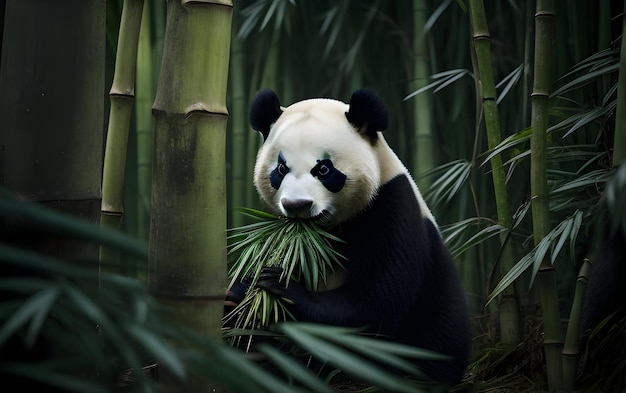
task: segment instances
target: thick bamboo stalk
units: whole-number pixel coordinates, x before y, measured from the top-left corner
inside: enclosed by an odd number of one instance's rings
[[[109,93],[111,104],[105,150],[102,186],[101,226],[120,229],[123,212],[123,203],[125,170],[128,136],[133,106],[135,75],[138,40],[142,16],[143,0],[124,0],[117,49],[113,82]],[[105,247],[101,247],[100,254],[101,268],[107,264],[110,268],[116,260],[115,252]]]
[[[501,142],[501,135],[499,115],[496,101],[497,95],[492,67],[491,48],[491,39],[485,14],[483,0],[470,0],[470,14],[472,25],[474,47],[475,49],[481,98],[489,149],[493,149]],[[519,304],[513,284],[503,292],[499,300],[499,305],[501,340],[506,343],[515,343],[519,342],[521,335],[520,331],[521,325]],[[490,162],[496,203],[496,207],[499,224],[510,229],[512,225],[512,218],[509,210],[505,179],[505,174],[501,156],[498,154],[493,156]],[[500,265],[503,274],[509,271],[513,266],[513,255],[511,245],[506,240],[506,232],[500,236],[503,248]]]
[[[226,127],[228,115],[226,103],[232,12],[232,2],[188,1],[169,0],[167,6],[167,19],[162,62],[153,110],[154,118],[154,146],[151,200],[150,249],[148,284],[151,291],[163,304],[170,306],[172,322],[215,339],[221,338],[221,324],[227,271],[226,260],[226,180],[225,153]],[[179,390],[190,392],[204,392],[220,390],[211,384],[192,377]],[[161,383],[168,385],[172,380],[164,373],[160,378]]]
[[[225,103],[229,59],[232,6],[230,2],[170,1],[167,10],[167,21],[162,64],[153,110],[155,123],[151,208],[149,287],[162,301],[173,306],[176,311],[175,318],[189,327],[214,337],[219,337],[226,280],[226,193],[225,170],[225,134],[228,115]]]
[[[536,245],[550,232],[549,201],[547,178],[547,140],[548,106],[550,83],[550,72],[552,60],[552,51],[554,36],[554,27],[556,16],[553,10],[553,2],[549,0],[537,0],[535,18],[536,22],[535,35],[534,74],[533,91],[531,95],[531,124],[533,131],[531,138],[531,167],[530,178],[532,201],[533,232]],[[548,377],[549,389],[554,392],[560,390],[561,384],[561,355],[563,343],[554,268],[548,260],[542,261],[537,274],[537,282],[540,293],[544,330],[544,347]]]
[[[30,201],[35,201],[96,223],[100,215],[103,129],[102,116],[104,105],[105,22],[106,12],[104,0],[85,2],[81,0],[44,1],[20,0],[7,2],[1,6],[5,12],[0,73],[0,185],[21,194]],[[43,247],[49,254],[85,260],[97,260],[98,245],[79,243],[74,239],[50,236]],[[31,238],[23,239],[30,248],[36,242]]]
[[[626,41],[625,37],[626,29],[626,17],[623,17],[622,37],[621,44],[620,58],[619,77],[617,95],[616,117],[614,143],[613,160],[613,165],[616,166],[622,164],[626,159]],[[626,8],[626,0],[624,5]]]
[[[581,319],[585,296],[586,291],[592,267],[591,262],[586,258],[581,267],[577,278],[575,292],[567,328],[565,343],[562,354],[563,368],[563,379],[562,386],[563,392],[573,392],[575,384],[578,361],[579,361],[579,348]]]

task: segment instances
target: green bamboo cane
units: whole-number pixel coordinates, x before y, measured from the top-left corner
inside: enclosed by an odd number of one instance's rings
[[[271,41],[268,52],[264,54],[257,54],[252,75],[251,89],[249,92],[249,97],[253,97],[257,90],[262,87],[268,87],[273,88],[283,98],[282,92],[278,87],[279,60],[281,55],[280,46],[280,30],[274,29],[271,34]],[[260,146],[262,143],[262,139],[259,133],[248,133],[247,139],[247,158],[250,162],[247,163],[247,174],[246,174],[248,185],[246,195],[247,207],[260,207],[261,205],[259,196],[253,184],[253,171],[255,158]]]
[[[231,92],[231,103],[233,110],[233,114],[231,122],[232,132],[231,149],[231,191],[230,195],[231,205],[231,212],[236,208],[250,206],[246,200],[247,190],[250,188],[253,180],[246,175],[253,168],[252,164],[248,162],[247,145],[247,141],[249,137],[257,137],[249,131],[248,118],[248,104],[244,82],[245,78],[244,61],[244,51],[241,39],[235,38],[232,43],[231,58],[231,76],[230,80]],[[246,222],[244,215],[235,213],[231,217],[231,227],[237,227],[241,226]]]
[[[552,58],[555,20],[556,16],[553,10],[553,2],[549,0],[539,0],[536,5],[535,18],[536,22],[535,35],[534,74],[533,91],[531,97],[531,124],[533,131],[531,138],[531,157],[530,180],[532,200],[532,211],[534,240],[537,245],[550,231],[549,200],[547,178],[547,140],[548,106],[550,83],[550,73]],[[561,386],[561,355],[563,344],[558,303],[558,296],[555,279],[555,269],[548,259],[541,262],[537,275],[538,286],[540,293],[544,330],[544,349],[546,356],[546,361],[549,387],[551,391],[559,391]]]
[[[135,119],[137,139],[137,177],[138,181],[137,216],[137,235],[139,239],[147,241],[149,237],[150,187],[151,182],[152,140],[152,120],[151,107],[154,100],[154,89],[155,85],[153,67],[152,34],[152,26],[151,11],[153,4],[149,2],[144,5],[138,44],[135,110]]]
[[[117,49],[113,82],[109,93],[111,104],[106,142],[102,183],[101,226],[111,228],[120,228],[123,212],[123,203],[125,170],[128,136],[133,105],[136,62],[138,41],[142,14],[143,0],[124,0]],[[101,267],[111,267],[116,260],[116,252],[106,247],[100,247],[100,259]]]
[[[496,101],[496,91],[492,66],[490,36],[486,19],[483,0],[470,0],[470,13],[473,35],[473,39],[478,67],[478,75],[480,94],[487,133],[489,149],[494,149],[501,141],[499,116]],[[501,340],[506,343],[518,343],[520,338],[520,311],[515,289],[513,285],[504,291],[499,300],[499,305]],[[500,154],[491,159],[492,176],[496,202],[496,207],[499,224],[507,228],[511,228],[512,220],[509,209],[505,181],[505,174]],[[502,233],[501,239],[503,248],[500,265],[503,273],[509,271],[513,266],[513,256],[510,243],[506,242],[506,233]]]
[[[104,110],[105,42],[105,26],[106,10],[104,1],[67,1],[43,2],[30,0],[3,2],[4,17],[2,51],[0,72],[0,185],[20,194],[30,201],[37,202],[95,223],[100,220],[102,155],[103,139],[102,114]],[[43,242],[36,242],[31,237],[23,239],[28,247],[54,255],[85,260],[97,260],[99,246],[52,234]]]
[[[213,338],[220,338],[224,295],[226,287],[226,219],[225,138],[228,114],[225,102],[228,76],[232,12],[232,2],[186,1],[169,0],[162,62],[153,110],[154,118],[154,148],[151,205],[150,252],[148,285],[152,293],[173,310],[171,317],[174,322]],[[206,391],[209,387],[196,386],[197,381],[191,379],[186,391]]]
[[[434,155],[435,147],[433,133],[431,124],[432,102],[432,94],[428,91],[413,97],[413,112],[415,117],[414,124],[415,152],[412,152],[414,159],[412,172],[416,178],[421,174],[426,172],[435,166],[435,160]],[[415,51],[414,70],[416,82],[414,86],[415,90],[425,85],[429,75],[428,52],[426,37],[424,28],[428,6],[426,1],[413,1],[412,5],[413,17],[413,47]],[[431,182],[430,179],[425,178],[420,180],[419,185],[423,190],[427,189]]]
[[[579,343],[580,325],[586,290],[590,275],[592,266],[591,262],[586,258],[581,267],[577,278],[575,292],[567,328],[565,343],[562,354],[563,368],[563,377],[562,388],[563,392],[573,392],[575,384],[577,369],[579,358]]]
[[[623,24],[620,57],[619,77],[617,95],[616,117],[614,141],[613,161],[613,165],[617,166],[623,163],[626,159],[626,74],[626,39],[624,39],[626,31],[626,18],[623,18]]]

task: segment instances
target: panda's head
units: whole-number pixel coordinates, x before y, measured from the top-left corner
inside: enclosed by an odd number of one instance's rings
[[[301,101],[283,108],[274,92],[267,88],[258,92],[251,105],[250,116],[251,127],[262,134],[264,142],[258,153],[254,173],[254,183],[262,198],[275,213],[286,216],[314,220],[324,225],[332,225],[346,221],[366,208],[375,195],[381,183],[381,170],[376,146],[381,142],[379,132],[387,128],[388,116],[385,106],[373,90],[363,89],[356,91],[348,104],[336,100],[319,98]]]

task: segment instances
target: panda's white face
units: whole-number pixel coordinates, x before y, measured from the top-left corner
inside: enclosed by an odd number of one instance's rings
[[[336,100],[324,99],[312,99],[299,102],[284,109],[258,153],[255,167],[254,182],[262,198],[275,213],[290,217],[315,219],[322,225],[332,225],[346,221],[367,207],[381,183],[381,172],[375,150],[367,139],[356,131],[346,118],[345,113],[348,109],[348,105]]]

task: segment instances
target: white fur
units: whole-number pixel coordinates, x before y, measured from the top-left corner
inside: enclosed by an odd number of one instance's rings
[[[426,205],[415,183],[406,168],[388,145],[381,133],[378,134],[379,139],[373,147],[367,138],[360,135],[344,116],[350,106],[337,100],[325,99],[310,99],[293,104],[283,109],[283,113],[272,127],[266,141],[258,152],[254,176],[255,185],[261,196],[277,214],[288,215],[281,203],[281,199],[307,199],[314,202],[308,216],[315,217],[325,210],[331,213],[332,219],[329,224],[344,222],[366,208],[380,186],[400,174],[406,174],[411,183],[423,216],[435,223],[434,217]],[[333,193],[326,189],[321,182],[310,174],[311,169],[325,154],[329,155],[335,167],[347,176],[345,186],[337,193]],[[269,181],[270,173],[276,168],[278,153],[282,152],[290,171],[283,180],[279,190],[274,190]]]

